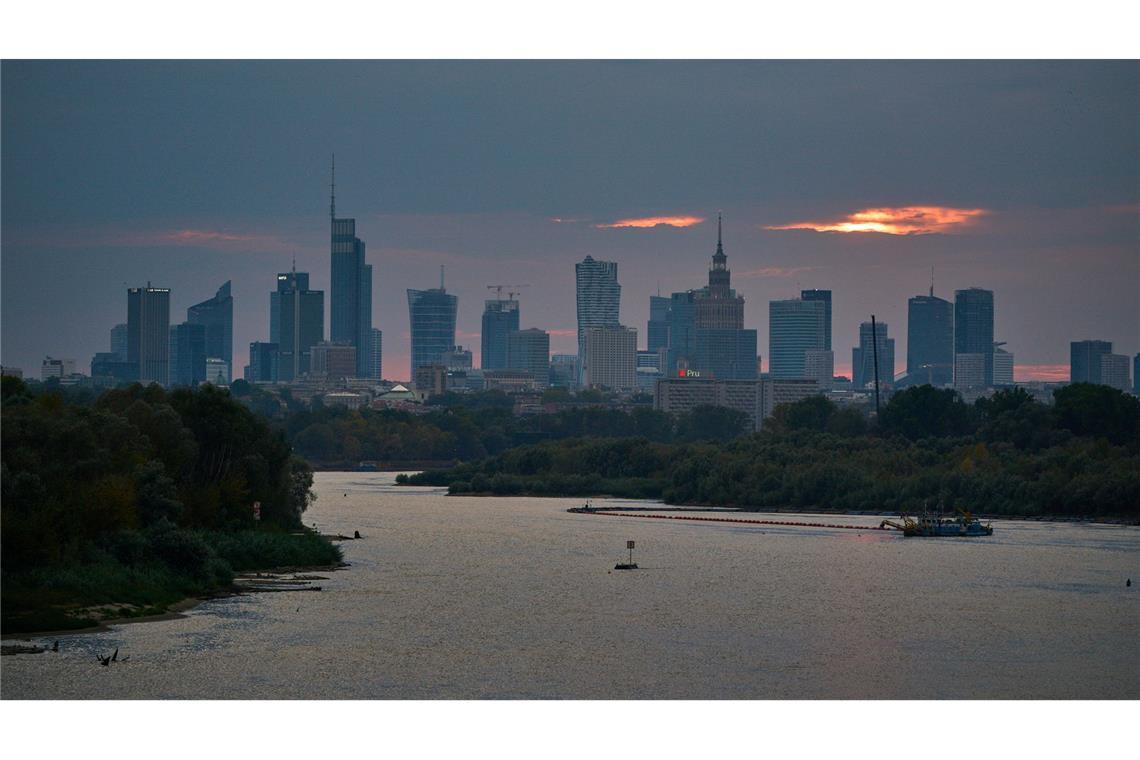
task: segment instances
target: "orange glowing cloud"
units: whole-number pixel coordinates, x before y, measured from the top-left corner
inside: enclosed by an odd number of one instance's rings
[[[689,216],[658,216],[652,217],[621,219],[611,223],[595,224],[594,226],[599,229],[626,228],[651,228],[663,226],[683,228],[695,225],[705,221],[705,217]]]
[[[914,235],[938,233],[952,233],[974,225],[989,211],[982,209],[969,209],[932,206],[912,206],[908,207],[887,207],[863,209],[834,220],[797,222],[783,225],[768,225],[765,230],[807,230],[844,233],[861,232],[875,232],[894,235]]]

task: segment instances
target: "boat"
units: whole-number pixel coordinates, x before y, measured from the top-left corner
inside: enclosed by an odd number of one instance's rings
[[[938,514],[933,514],[925,511],[916,519],[904,514],[900,515],[901,523],[890,520],[882,520],[880,528],[891,527],[901,531],[905,537],[972,537],[989,536],[993,534],[992,524],[983,524],[969,512],[958,510],[958,517],[946,518]]]

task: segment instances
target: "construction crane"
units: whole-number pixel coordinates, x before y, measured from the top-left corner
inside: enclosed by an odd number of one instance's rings
[[[513,301],[515,295],[519,295],[521,291],[519,289],[531,286],[528,284],[519,284],[517,285],[505,284],[486,285],[487,289],[492,289],[496,291],[498,300],[502,300],[501,296],[504,289],[508,289],[508,298]]]

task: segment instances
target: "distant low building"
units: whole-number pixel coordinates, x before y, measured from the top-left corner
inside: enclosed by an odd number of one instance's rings
[[[22,369],[14,367],[0,366],[0,376],[13,377],[23,379],[23,373]]]
[[[654,397],[654,409],[675,414],[687,413],[698,407],[707,405],[720,406],[742,412],[751,420],[754,431],[761,428],[763,417],[763,380],[718,380],[699,377],[676,377],[664,378],[657,381]]]
[[[229,386],[231,380],[229,376],[230,363],[219,357],[208,357],[205,363],[206,377],[205,381],[219,387]]]
[[[75,373],[75,359],[59,359],[48,356],[43,361],[41,367],[41,381],[46,381],[52,378],[61,379],[66,376],[71,375]]]
[[[311,373],[315,375],[322,375],[330,379],[347,378],[357,377],[357,363],[356,346],[346,343],[337,343],[326,341],[322,341],[311,347]]]

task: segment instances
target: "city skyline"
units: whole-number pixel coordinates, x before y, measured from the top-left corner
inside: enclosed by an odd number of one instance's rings
[[[1016,379],[1067,379],[1070,341],[1108,339],[1125,356],[1140,351],[1136,249],[1138,222],[1135,63],[1032,62],[786,63],[359,64],[360,77],[409,108],[381,109],[379,96],[364,98],[363,112],[383,121],[377,136],[349,123],[318,139],[270,123],[280,104],[264,115],[242,104],[234,117],[263,132],[265,143],[246,156],[246,138],[172,133],[174,92],[194,100],[213,121],[239,89],[297,81],[283,97],[291,109],[348,100],[347,84],[316,92],[317,74],[351,71],[354,64],[12,64],[5,67],[4,219],[3,362],[34,374],[44,355],[72,358],[84,369],[95,352],[107,351],[107,331],[124,320],[121,291],[150,282],[171,290],[171,314],[180,314],[232,279],[236,377],[250,343],[270,336],[264,296],[296,255],[298,269],[312,273],[313,289],[328,292],[328,154],[340,153],[339,190],[368,245],[374,281],[372,326],[387,332],[385,364],[391,379],[403,379],[411,357],[405,290],[429,287],[440,264],[449,267],[449,292],[459,297],[456,343],[478,346],[487,283],[532,282],[519,299],[528,325],[549,332],[552,353],[575,353],[573,266],[587,255],[619,264],[623,289],[619,323],[637,328],[644,347],[650,296],[702,286],[717,212],[723,209],[734,287],[747,303],[744,328],[758,330],[760,355],[768,359],[767,301],[793,298],[806,289],[832,290],[835,374],[851,376],[846,356],[871,312],[892,327],[897,373],[905,370],[908,298],[926,294],[933,265],[936,296],[951,301],[954,291],[978,286],[995,292],[995,334],[1017,357]],[[574,80],[591,84],[595,97],[583,118],[616,102],[623,86],[646,93],[624,109],[633,125],[591,127],[570,143],[583,166],[558,158],[549,145],[572,138],[557,121],[582,99],[534,94],[528,85]],[[407,126],[418,117],[450,115],[459,74],[481,96],[457,118],[491,146],[485,151],[444,121],[416,135]],[[698,103],[733,117],[674,139],[664,127]],[[130,140],[107,125],[136,110],[150,119],[129,129],[147,161],[111,166]],[[934,90],[952,93],[983,113],[976,126],[947,111]],[[890,92],[912,130],[901,133],[884,110],[867,103]],[[112,106],[98,99],[113,85],[136,95]],[[666,74],[684,84],[669,100],[655,84]],[[44,309],[42,295],[50,287],[68,308]],[[633,138],[636,126],[657,151],[661,166]],[[821,155],[810,157],[797,145],[809,136]],[[43,82],[61,77],[61,93],[44,94]],[[522,113],[526,124],[504,128],[508,115]],[[886,152],[875,130],[886,130],[894,141]],[[166,156],[175,134],[183,157]],[[123,192],[111,197],[94,191],[112,184]],[[375,151],[385,135],[399,150]],[[842,110],[850,124],[841,129],[831,119]],[[413,97],[416,84],[427,86],[431,96]]]

